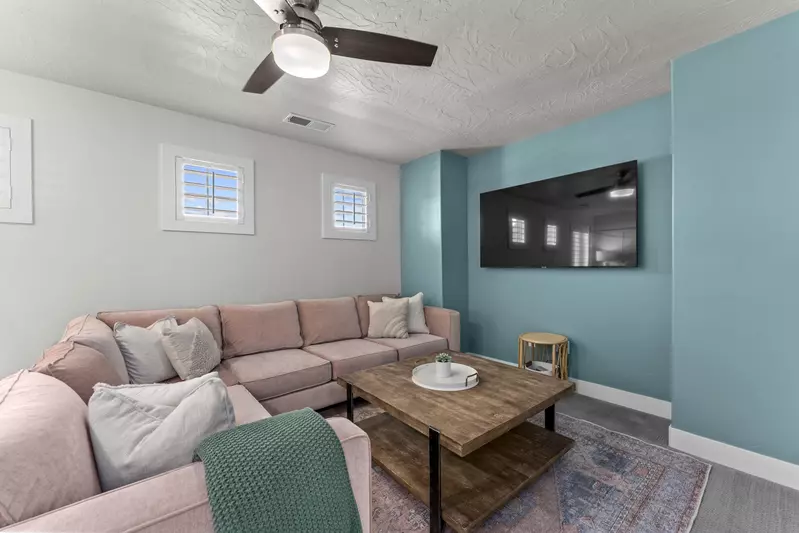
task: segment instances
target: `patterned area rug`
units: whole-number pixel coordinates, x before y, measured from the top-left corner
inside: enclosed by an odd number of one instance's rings
[[[557,431],[575,440],[575,446],[533,485],[526,489],[488,519],[477,531],[486,532],[587,533],[688,533],[691,529],[703,495],[711,466],[679,452],[646,443],[642,441],[566,415],[557,414]],[[376,466],[373,473],[373,527],[377,533],[410,532],[424,532],[429,530],[429,513],[427,507]],[[356,421],[381,413],[379,409],[368,405],[356,407]],[[543,426],[543,417],[539,415],[529,421]]]

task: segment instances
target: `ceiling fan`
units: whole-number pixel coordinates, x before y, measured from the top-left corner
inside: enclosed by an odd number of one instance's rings
[[[332,55],[396,64],[430,67],[435,57],[437,46],[397,37],[358,30],[334,27],[324,27],[315,12],[319,5],[319,0],[254,0],[281,27],[272,37],[272,51],[256,69],[243,89],[244,92],[262,94],[286,73],[300,78],[318,78],[327,73]]]
[[[615,183],[615,184],[586,191],[575,195],[576,198],[582,198],[607,193],[612,198],[622,198],[632,196],[635,194],[635,188],[627,186],[633,182],[629,170],[622,170],[618,172],[618,178]]]

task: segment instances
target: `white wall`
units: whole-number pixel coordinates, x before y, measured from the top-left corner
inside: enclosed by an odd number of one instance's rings
[[[0,71],[0,113],[33,118],[35,225],[0,225],[0,377],[33,363],[43,349],[59,338],[67,321],[74,316],[105,310],[229,303],[251,303],[293,298],[334,296],[400,290],[399,167],[388,164],[26,76]],[[256,236],[161,232],[158,217],[158,152],[162,142],[255,159],[256,171]],[[321,240],[320,175],[324,172],[376,181],[379,213],[377,242]],[[265,98],[252,97],[253,114],[268,104]]]

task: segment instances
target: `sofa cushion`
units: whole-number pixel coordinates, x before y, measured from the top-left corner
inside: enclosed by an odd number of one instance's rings
[[[106,357],[111,365],[120,376],[123,382],[127,383],[130,381],[123,356],[114,338],[112,328],[91,315],[85,315],[76,318],[69,322],[61,340],[68,341],[94,349]]]
[[[392,298],[396,298],[397,294],[376,294],[374,295],[360,295],[356,297],[356,305],[361,331],[362,337],[367,336],[369,327],[369,311],[368,302],[382,302],[384,297]]]
[[[216,372],[219,376],[219,377],[228,388],[239,384],[238,380],[228,368],[221,363],[211,370],[211,372]],[[177,375],[169,379],[163,381],[160,383],[178,383],[184,381]]]
[[[117,322],[121,322],[140,327],[147,327],[157,321],[170,316],[174,316],[179,324],[183,324],[192,318],[197,318],[203,322],[212,333],[220,349],[223,345],[222,332],[218,308],[214,306],[205,306],[197,308],[169,309],[155,310],[129,311],[101,312],[96,317],[112,329]]]
[[[291,301],[277,303],[254,305],[229,305],[219,307],[224,339],[223,357],[226,358],[276,350],[302,347],[303,343],[296,303]]]
[[[242,356],[225,360],[221,365],[231,371],[239,382],[259,401],[265,400],[285,394],[329,382],[331,378],[331,366],[329,362],[302,350],[290,349]]]
[[[236,385],[227,388],[229,397],[234,410],[236,425],[241,425],[265,419],[271,417],[270,413],[266,410],[244,386],[240,385]]]
[[[65,383],[77,393],[86,404],[93,393],[93,386],[98,383],[107,383],[111,385],[121,385],[127,383],[111,365],[110,361],[102,354],[96,350],[84,345],[77,344],[73,341],[60,342],[46,350],[41,358],[30,370],[51,376]]]
[[[297,305],[304,342],[305,346],[348,339],[356,339],[362,336],[354,298],[350,297],[328,299],[302,300],[297,301]]]
[[[337,381],[329,381],[329,382],[309,388],[282,395],[281,396],[262,401],[261,404],[272,416],[308,407],[317,410],[324,409],[333,405],[345,402],[347,398],[346,393],[346,389],[337,383]]]
[[[88,405],[88,419],[96,464],[103,490],[111,490],[191,463],[195,449],[206,436],[235,427],[234,409],[224,385],[215,373],[175,384],[129,385],[117,387],[98,386]]]
[[[403,360],[414,357],[426,356],[439,351],[446,351],[448,347],[447,339],[429,334],[411,334],[407,339],[394,339],[390,338],[372,339],[372,342],[378,343],[392,348],[397,350],[399,360]]]
[[[393,348],[363,339],[352,339],[310,346],[303,349],[332,363],[333,379],[351,373],[377,366],[398,361],[397,351]]]
[[[70,504],[99,493],[100,489],[86,423],[87,407],[75,392],[58,380],[42,374],[20,371],[0,381],[0,528],[5,526]]]
[[[223,364],[224,360],[223,362],[212,370],[212,372],[217,372],[220,378],[226,386],[231,387],[235,385],[240,385],[239,381],[229,368]]]

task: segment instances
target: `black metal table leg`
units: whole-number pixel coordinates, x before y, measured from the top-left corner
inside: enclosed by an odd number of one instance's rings
[[[346,385],[347,397],[347,418],[349,421],[353,421],[354,415],[354,401],[352,387],[351,383]]]
[[[440,432],[434,428],[429,427],[429,478],[430,482],[429,491],[430,527],[430,533],[440,533],[444,530],[444,525],[442,513],[441,471],[441,459]]]
[[[545,429],[551,431],[555,431],[555,406],[553,405],[545,409]]]

